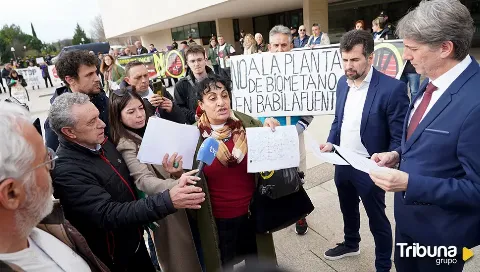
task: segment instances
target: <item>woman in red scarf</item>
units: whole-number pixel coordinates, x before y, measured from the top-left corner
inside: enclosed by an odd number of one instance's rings
[[[249,116],[231,109],[231,83],[213,73],[197,85],[198,104],[200,108],[197,125],[200,131],[199,147],[205,138],[212,137],[219,142],[219,148],[213,164],[205,167],[202,174],[202,180],[196,185],[201,187],[206,195],[206,200],[196,215],[201,241],[201,246],[207,271],[217,271],[220,267],[229,268],[249,256],[265,258],[275,261],[275,251],[271,234],[256,234],[253,223],[248,217],[249,206],[256,187],[256,174],[247,173],[247,150],[246,127],[263,127],[261,122]],[[273,129],[280,124],[276,119],[270,118],[265,121],[265,125]],[[245,264],[249,266],[249,259]]]

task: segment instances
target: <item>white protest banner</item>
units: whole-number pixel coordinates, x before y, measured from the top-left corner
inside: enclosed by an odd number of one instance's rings
[[[286,53],[267,53],[248,55],[232,56],[231,77],[233,84],[233,109],[255,117],[316,115],[335,114],[336,88],[338,81],[344,73],[338,44],[312,49],[296,49]],[[389,40],[375,43],[373,67],[377,70],[389,76],[400,79],[406,62],[402,57],[404,48],[403,40]]]
[[[231,74],[233,85],[233,109],[256,117],[279,116],[293,116],[335,114],[335,96],[338,79],[344,74],[341,61],[341,55],[338,47],[312,50],[295,51],[280,53],[265,53],[232,57]]]
[[[34,66],[22,69],[17,69],[18,74],[23,76],[23,77],[27,83],[27,88],[31,86],[32,87],[40,86],[41,82],[43,85],[43,80],[41,68]]]
[[[54,86],[60,86],[62,83],[61,79],[59,78],[54,65],[50,65],[49,67],[48,65],[49,73],[49,74],[51,78],[52,82]]]

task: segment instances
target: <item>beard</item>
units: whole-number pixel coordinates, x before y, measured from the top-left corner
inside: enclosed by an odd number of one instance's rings
[[[351,80],[355,80],[363,76],[364,74],[364,72],[361,74],[358,73],[358,71],[350,69],[351,70],[346,70],[345,73],[345,77],[346,75],[347,79]],[[351,75],[348,75],[347,71],[348,72],[352,72],[355,74]]]
[[[36,186],[36,181],[34,176],[32,172],[31,176],[27,177],[27,180],[31,180],[30,184],[26,184],[26,201],[18,211],[16,215],[16,225],[18,230],[26,237],[30,234],[31,230],[36,226],[48,215],[52,212],[53,208],[53,200],[51,197],[53,193],[51,179],[49,182],[49,188],[43,192],[39,187]]]

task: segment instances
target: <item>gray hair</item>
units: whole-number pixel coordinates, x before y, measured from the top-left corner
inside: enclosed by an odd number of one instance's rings
[[[16,104],[5,102],[0,102],[0,142],[2,143],[0,147],[0,181],[9,178],[14,178],[19,180],[33,166],[31,166],[36,156],[32,156],[33,152],[33,148],[23,135],[22,130],[21,123],[32,124],[32,119],[28,111],[24,108]]]
[[[442,42],[449,41],[453,43],[455,49],[454,56],[455,60],[463,60],[469,53],[474,32],[474,22],[467,8],[457,0],[435,0],[429,1],[423,0],[418,7],[403,17],[398,24],[396,32],[399,37],[403,39],[405,38],[410,39],[422,44],[428,44],[432,46],[439,46]]]
[[[88,95],[81,93],[66,93],[57,97],[52,104],[50,108],[48,117],[50,125],[52,129],[58,136],[62,136],[61,129],[65,127],[74,127],[77,121],[71,113],[72,108],[75,104],[79,105],[83,105],[89,103],[90,99]]]
[[[287,35],[290,43],[292,42],[292,37],[290,29],[288,27],[281,25],[276,25],[270,30],[269,35],[269,39],[272,40],[273,36],[275,36],[277,34],[283,34]]]

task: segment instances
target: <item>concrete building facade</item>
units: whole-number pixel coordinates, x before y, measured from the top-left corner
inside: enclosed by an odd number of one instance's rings
[[[343,33],[353,28],[355,21],[364,20],[368,30],[371,26],[371,21],[383,11],[389,16],[390,22],[395,23],[410,9],[418,4],[421,0],[261,0],[203,0],[161,1],[157,0],[145,1],[143,5],[125,0],[98,0],[100,7],[105,31],[107,38],[134,36],[140,36],[144,45],[153,43],[159,50],[171,44],[174,38],[177,42],[186,40],[190,35],[197,43],[207,45],[212,35],[222,35],[228,43],[233,44],[237,47],[241,29],[248,33],[261,33],[268,42],[268,31],[275,25],[280,24],[297,27],[304,24],[309,32],[313,23],[320,23],[323,32],[328,32],[332,42],[337,42]],[[471,11],[476,23],[480,28],[480,0],[461,0]],[[475,35],[474,46],[480,44],[480,34]]]

